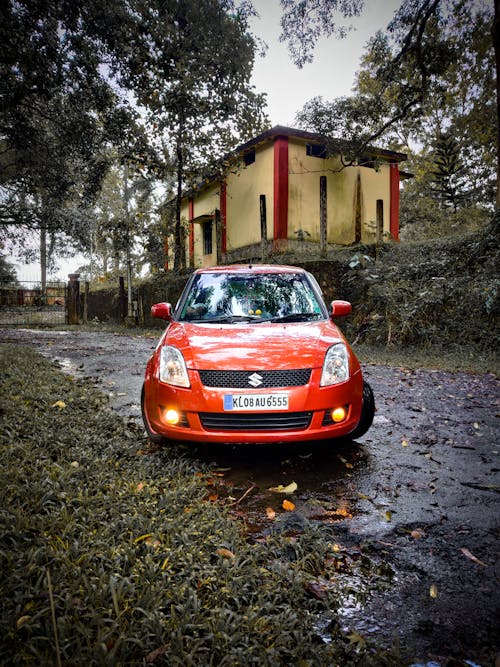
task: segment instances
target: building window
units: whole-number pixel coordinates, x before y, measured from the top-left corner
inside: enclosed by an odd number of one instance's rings
[[[374,169],[376,168],[376,163],[373,159],[373,158],[367,155],[364,155],[358,158],[358,165],[364,167]]]
[[[208,221],[203,223],[203,228],[202,226],[203,234],[203,249],[204,255],[211,255],[213,251],[213,221]]]
[[[245,166],[249,166],[249,165],[254,163],[255,161],[255,149],[252,150],[248,152],[249,153],[244,154],[243,159]]]
[[[307,143],[306,146],[306,155],[319,158],[325,159],[327,156],[327,150],[325,144],[311,144]]]

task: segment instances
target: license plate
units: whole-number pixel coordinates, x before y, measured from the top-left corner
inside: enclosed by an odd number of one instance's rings
[[[225,411],[259,411],[288,410],[288,393],[271,393],[269,394],[240,394],[224,395],[224,401],[223,405]]]

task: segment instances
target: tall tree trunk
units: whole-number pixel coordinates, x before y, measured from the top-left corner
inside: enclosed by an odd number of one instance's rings
[[[492,36],[495,55],[496,75],[496,96],[497,116],[496,120],[497,124],[497,177],[496,200],[496,206],[498,210],[500,207],[500,0],[494,0],[494,5],[495,9],[494,14],[494,18],[492,28]]]
[[[45,304],[46,291],[47,287],[47,228],[43,224],[40,228],[40,258],[41,280],[41,286],[42,300]]]
[[[176,145],[177,169],[177,187],[175,213],[174,244],[174,263],[173,268],[174,272],[179,271],[182,267],[182,252],[181,215],[182,189],[184,166],[183,143],[183,122],[181,118],[178,129]]]

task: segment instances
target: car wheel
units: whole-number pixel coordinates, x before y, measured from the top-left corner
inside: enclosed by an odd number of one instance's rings
[[[349,436],[352,440],[362,436],[368,431],[372,424],[375,412],[375,404],[374,395],[370,385],[364,380],[363,385],[362,408],[361,417],[357,427],[353,430]]]
[[[147,417],[145,409],[145,391],[143,385],[141,393],[141,410],[144,427],[148,437],[154,444],[162,444],[166,442],[166,439],[161,435],[157,433],[152,430]]]

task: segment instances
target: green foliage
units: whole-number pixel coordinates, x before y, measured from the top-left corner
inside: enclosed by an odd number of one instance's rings
[[[5,258],[3,255],[0,255],[0,282],[13,284],[17,283],[16,271],[14,266],[9,262]]]
[[[318,39],[318,34],[323,34],[329,37],[345,38],[351,27],[342,23],[342,19],[351,18],[360,14],[364,6],[364,0],[302,0],[298,2],[294,0],[281,0],[283,11],[281,22],[282,33],[280,39],[287,42],[291,58],[296,65],[301,69],[305,63],[312,62],[314,49]]]
[[[498,324],[499,309],[497,268],[498,258],[498,222],[495,218],[473,234],[459,234],[454,230],[454,235],[444,240],[441,234],[437,240],[411,244],[387,244],[379,248],[377,261],[356,261],[354,256],[340,288],[340,294],[358,304],[350,338],[377,345],[412,346],[424,347],[433,345],[445,348],[470,346],[477,352],[499,349],[500,335]]]
[[[478,208],[491,210],[495,198],[497,151],[495,96],[495,65],[491,29],[493,14],[491,4],[485,0],[473,3],[462,0],[404,0],[386,31],[378,33],[368,44],[357,77],[354,96],[329,101],[316,98],[307,103],[297,116],[299,126],[333,136],[340,136],[352,143],[350,159],[361,154],[372,141],[384,141],[387,146],[407,153],[412,145],[419,147],[422,159],[435,155],[442,163],[439,171],[430,167],[438,176],[440,186],[433,189],[428,179],[420,182],[419,198],[430,197],[456,209],[472,202]],[[444,157],[443,136],[448,138],[448,158]],[[454,160],[445,165],[442,160]]]
[[[27,230],[42,230],[50,239],[48,251],[70,245],[86,248],[89,237],[88,223],[91,202],[100,185],[109,163],[103,149],[111,144],[120,145],[131,137],[126,133],[132,126],[137,137],[138,131],[134,124],[134,116],[125,98],[120,98],[101,68],[103,62],[111,57],[106,38],[116,34],[119,0],[104,4],[91,0],[82,3],[9,1],[2,4],[0,24],[0,64],[2,75],[0,90],[1,155],[0,160],[0,235],[9,238],[23,253]],[[108,25],[107,37],[101,31],[101,25]]]
[[[432,193],[437,200],[442,202],[445,207],[451,207],[455,213],[459,205],[462,204],[470,198],[470,194],[467,190],[467,185],[464,181],[464,176],[465,166],[460,157],[460,151],[458,143],[455,137],[449,134],[443,134],[438,136],[435,142],[434,151],[432,156],[434,165],[434,169],[430,172]]]
[[[309,530],[291,540],[285,532],[272,535],[263,543],[249,544],[227,512],[206,499],[205,467],[191,457],[183,458],[174,448],[157,451],[145,448],[144,439],[110,411],[103,396],[85,382],[75,382],[31,350],[4,346],[1,352],[2,365],[0,447],[2,453],[0,579],[2,598],[0,661],[5,664],[65,664],[90,666],[107,664],[238,665],[399,665],[401,657],[389,651],[378,653],[366,642],[353,644],[340,630],[335,618],[336,592],[332,590],[319,599],[309,594],[308,587],[339,554],[332,550],[334,539],[328,528]],[[331,644],[323,641],[316,626],[321,613],[332,617]],[[372,566],[362,559],[362,573]],[[341,575],[332,570],[334,581]]]
[[[218,167],[215,160],[263,128],[266,120],[263,114],[264,97],[256,93],[250,83],[256,43],[248,29],[249,4],[237,5],[231,0],[190,0],[180,3],[174,0],[137,0],[134,5],[138,26],[133,39],[133,48],[127,58],[127,72],[122,78],[122,84],[133,91],[139,103],[147,110],[149,127],[155,135],[158,151],[175,182],[176,202],[172,218],[175,252],[174,267],[177,271],[183,264],[183,250],[180,209],[182,191],[185,186],[191,186]]]

